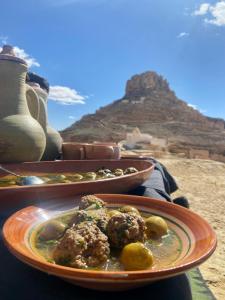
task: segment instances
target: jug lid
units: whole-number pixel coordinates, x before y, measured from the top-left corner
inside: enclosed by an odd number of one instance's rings
[[[22,63],[22,64],[27,65],[26,61],[16,56],[14,49],[11,45],[3,45],[2,51],[0,53],[0,60],[8,60],[17,62]]]

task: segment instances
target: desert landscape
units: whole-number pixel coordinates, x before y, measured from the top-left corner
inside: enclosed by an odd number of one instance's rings
[[[176,192],[171,195],[173,199],[179,196],[184,196],[188,198],[190,205],[190,209],[197,213],[207,220],[208,222],[216,232],[218,243],[217,248],[212,256],[206,262],[201,265],[200,269],[203,276],[217,300],[225,300],[225,265],[224,261],[225,253],[225,220],[224,216],[225,208],[225,165],[224,163],[211,160],[179,158],[180,157],[169,154],[165,154],[163,157],[161,152],[157,160],[164,165],[175,179],[179,188]],[[134,151],[124,151],[122,155],[142,155],[156,158],[157,153],[144,151],[138,150]]]
[[[165,165],[170,172],[175,178],[180,189],[171,196],[174,198],[181,195],[186,196],[190,203],[190,208],[208,221],[216,232],[218,240],[218,245],[216,250],[210,259],[207,260],[200,268],[204,278],[217,299],[221,300],[225,299],[225,265],[224,261],[225,253],[225,219],[224,215],[225,209],[225,164],[223,163],[209,160],[173,158],[162,158],[158,160]]]

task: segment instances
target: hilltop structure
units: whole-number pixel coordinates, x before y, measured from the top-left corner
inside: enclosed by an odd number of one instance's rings
[[[208,158],[225,161],[225,120],[216,118],[212,118],[205,116],[197,110],[191,107],[185,102],[177,98],[174,92],[170,88],[168,82],[161,76],[154,72],[150,71],[132,77],[131,79],[127,81],[124,97],[96,111],[96,113],[85,116],[79,121],[62,131],[62,135],[66,141],[80,141],[84,142],[101,141],[114,141],[118,142],[126,139],[127,133],[131,132],[137,127],[144,133],[159,139],[166,139],[170,151],[175,152],[185,152],[188,156],[190,151],[197,150],[205,150],[204,155],[208,152]]]

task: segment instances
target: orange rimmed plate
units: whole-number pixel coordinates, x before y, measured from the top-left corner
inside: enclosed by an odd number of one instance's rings
[[[120,271],[116,272],[104,271],[83,270],[66,267],[54,264],[48,262],[33,250],[30,240],[30,236],[35,227],[48,220],[57,216],[78,205],[79,201],[78,196],[72,202],[70,198],[66,199],[58,199],[44,204],[44,208],[40,206],[30,206],[19,211],[12,215],[5,223],[3,229],[3,235],[6,245],[12,254],[25,263],[37,269],[59,277],[72,283],[84,287],[100,290],[124,290],[145,285],[154,281],[169,277],[175,276],[201,264],[213,253],[216,247],[216,235],[208,223],[201,217],[192,211],[171,203],[145,197],[125,195],[103,194],[99,194],[98,196],[107,202],[107,206],[112,207],[117,207],[126,204],[135,206],[141,211],[158,215],[164,217],[167,221],[170,228],[174,231],[181,241],[182,249],[178,257],[171,266],[140,271]]]
[[[58,197],[58,195],[67,197],[72,195],[76,195],[98,193],[124,193],[137,187],[147,180],[154,169],[154,165],[151,161],[129,160],[74,160],[70,161],[36,162],[30,162],[15,164],[1,164],[6,168],[20,175],[43,175],[51,173],[58,173],[60,174],[74,172],[74,173],[95,171],[103,167],[111,169],[121,168],[122,170],[132,166],[136,168],[138,172],[113,178],[96,180],[67,183],[46,184],[27,186],[22,186],[0,187],[0,200],[3,200],[7,197],[15,197],[18,199],[45,199]],[[6,174],[0,170],[0,177]]]

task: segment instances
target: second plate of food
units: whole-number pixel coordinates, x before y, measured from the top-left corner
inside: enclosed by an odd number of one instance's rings
[[[24,176],[38,176],[44,180],[44,184],[25,186],[20,184],[20,179],[12,175],[8,175],[4,172],[0,170],[0,199],[5,199],[6,196],[16,197],[17,199],[25,197],[31,199],[37,198],[40,199],[55,198],[53,197],[97,193],[123,193],[135,188],[148,179],[154,168],[154,164],[148,161],[132,160],[80,160],[76,161],[65,161],[43,162],[35,162],[15,164],[3,164],[4,167],[17,174]]]
[[[63,199],[49,203],[45,208],[38,206],[30,206],[17,212],[8,219],[3,228],[3,237],[10,251],[22,261],[36,268],[53,275],[58,276],[77,285],[98,290],[124,290],[147,284],[154,281],[180,274],[202,263],[212,254],[216,247],[216,236],[209,224],[201,217],[189,210],[174,204],[145,197],[124,195],[113,195],[101,194],[77,197],[73,201]]]

